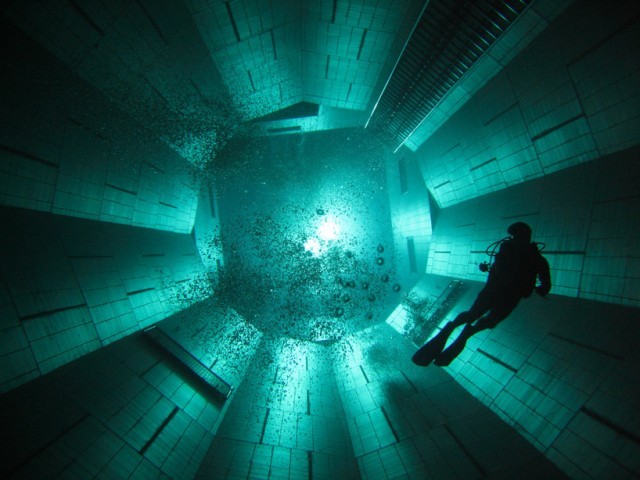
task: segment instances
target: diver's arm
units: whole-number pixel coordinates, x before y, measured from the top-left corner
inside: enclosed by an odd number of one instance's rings
[[[543,297],[547,295],[551,289],[551,282],[549,265],[547,261],[544,257],[540,256],[539,260],[538,277],[540,281],[540,285],[535,288],[536,292]]]

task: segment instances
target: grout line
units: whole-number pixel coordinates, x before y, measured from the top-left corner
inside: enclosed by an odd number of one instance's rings
[[[602,354],[618,360],[623,360],[626,358],[617,354],[595,347],[591,346],[575,340],[556,334],[552,332],[549,332],[548,335],[555,338],[559,339],[571,344]]]
[[[496,161],[498,159],[495,157],[493,157],[477,165],[470,168],[469,171],[474,171],[486,165]]]
[[[450,147],[449,149],[442,153],[441,157],[443,157],[455,149],[455,148],[460,147],[460,142],[459,142]]]
[[[200,89],[194,81],[193,78],[189,78],[190,83],[204,104],[208,106],[209,102],[208,101]],[[144,164],[147,161],[143,161]]]
[[[419,391],[419,390],[416,386],[406,374],[405,372],[401,370],[400,372],[406,380],[414,390],[417,394]]]
[[[453,432],[448,424],[444,424],[445,429],[451,436],[461,449],[474,465],[478,469],[481,478],[487,477],[487,473],[480,463],[478,461],[469,451],[460,440]]]
[[[165,105],[168,105],[169,103],[167,99],[146,77],[142,77],[142,79],[149,88],[154,91],[157,96],[163,101]]]
[[[503,216],[500,218],[504,220],[508,219],[512,219],[516,218],[519,219],[526,216],[532,216],[539,215],[541,211],[536,211],[534,212],[528,212],[515,214],[513,215]]]
[[[125,188],[120,187],[107,183],[103,184],[107,187],[126,193],[136,196],[137,196],[137,192],[125,189]]]
[[[247,72],[248,78],[252,88],[253,92],[256,92],[256,88],[250,70],[247,70]]]
[[[583,406],[579,410],[594,420],[609,428],[618,434],[635,443],[640,445],[640,437],[632,432],[629,431],[619,426],[607,418],[588,408]]]
[[[585,114],[582,113],[561,122],[560,123],[541,132],[531,137],[531,142],[533,143],[550,134],[560,129],[565,126],[574,122],[581,118],[585,118]]]
[[[600,205],[608,203],[619,202],[629,200],[634,200],[640,198],[640,195],[635,194],[637,195],[629,195],[621,197],[617,197],[604,200],[596,201],[593,202],[593,205]]]
[[[104,37],[105,33],[95,22],[85,11],[78,6],[75,0],[70,0],[69,3],[77,14],[92,28],[101,36]]]
[[[141,449],[137,452],[141,455],[144,455],[145,453],[168,424],[171,420],[177,413],[179,409],[176,405],[174,407],[167,417],[156,430],[154,433]]]
[[[369,30],[365,28],[361,39],[356,59],[359,60],[361,56],[365,42],[368,31]]]
[[[168,42],[165,36],[160,29],[158,25],[153,18],[148,10],[144,6],[140,0],[136,0],[136,2],[142,10],[145,15],[150,23],[152,27],[164,43],[164,44],[168,46]]]
[[[13,469],[7,472],[9,477],[19,472],[19,471],[30,463],[42,453],[44,452],[55,443],[60,440],[65,436],[72,430],[86,419],[92,416],[88,413],[84,413],[86,414],[73,423],[54,438],[34,452],[31,456],[24,460],[17,466]]]
[[[71,116],[66,116],[67,119],[71,124],[76,126],[96,137],[108,142],[112,144],[112,140],[101,133],[93,129],[76,119]]]
[[[620,431],[612,427],[618,427],[613,424],[603,417],[590,410],[583,408],[579,409],[588,416],[601,423],[613,429],[622,435],[628,433],[621,429]],[[601,450],[598,452],[608,460],[622,469],[631,474],[629,468],[622,464],[618,459],[607,453]],[[634,439],[630,440],[638,441]]]
[[[234,18],[233,13],[231,9],[230,2],[226,1],[225,5],[229,19],[233,29],[237,42],[240,44],[241,40],[236,22]]]
[[[366,381],[366,383],[370,383],[370,381],[362,365],[359,365],[359,367]]]
[[[141,289],[129,292],[126,292],[126,296],[130,296],[142,293],[149,291],[155,290],[155,287],[148,287],[150,288]]]
[[[492,355],[480,348],[479,347],[476,351],[481,354],[488,358],[494,362],[515,373],[517,373],[518,369],[512,366],[496,357]]]
[[[105,346],[104,340],[99,333],[97,326],[98,323],[94,317],[93,312],[89,305],[86,294],[85,289],[82,285],[75,267],[71,261],[70,261],[71,267],[77,287],[81,294],[87,308],[88,315],[95,334],[95,337],[99,342],[101,348]],[[65,256],[70,260],[74,257],[67,254],[67,244],[63,240],[62,244]],[[113,258],[113,256],[106,256],[101,255],[97,256],[88,256],[84,258]],[[80,255],[74,258],[82,258]],[[112,304],[110,300],[109,304]]]
[[[59,165],[53,162],[49,161],[27,152],[20,150],[14,148],[0,143],[0,149],[12,154],[22,157],[22,158],[36,162],[52,168],[59,169]]]
[[[269,416],[270,412],[270,408],[268,406],[265,417],[263,422],[262,429],[259,442],[261,444],[263,444],[263,441]]]
[[[149,381],[144,378],[146,374],[162,362],[159,360],[139,374],[139,377],[150,385],[153,386]]]
[[[560,250],[544,250],[544,254],[547,255],[551,254],[560,255],[585,255],[587,251],[572,251],[568,250],[564,251]]]
[[[396,443],[398,443],[399,442],[399,438],[397,433],[389,418],[389,417],[384,407],[385,406],[381,406],[381,410],[384,416],[384,417],[388,424],[395,439]]]
[[[145,160],[141,163],[150,167],[158,172],[163,174],[166,173],[165,170],[161,169],[161,168],[154,165],[148,161],[146,160]],[[195,84],[194,85],[195,87]]]
[[[576,57],[567,63],[567,69],[569,73],[570,77],[573,83],[573,79],[571,76],[571,70],[574,64],[578,63],[580,61],[585,57],[597,50],[605,44],[610,41],[616,36],[623,32],[628,28],[634,26],[638,20],[637,14],[635,17],[628,18],[628,20],[619,28],[611,34],[605,38],[581,53]]]
[[[66,311],[83,307],[87,307],[89,306],[85,303],[64,307],[49,310],[27,315],[23,316],[19,316],[20,321],[31,320],[40,317]],[[79,290],[83,293],[81,289]]]
[[[491,118],[483,123],[483,126],[487,126],[491,123],[498,119],[500,117],[505,114],[511,110],[519,104],[519,101],[515,101],[515,102],[500,112],[495,115]]]
[[[271,30],[270,28],[270,34],[272,46],[274,57],[273,59],[276,61],[278,60],[277,53],[276,44],[273,27]]]

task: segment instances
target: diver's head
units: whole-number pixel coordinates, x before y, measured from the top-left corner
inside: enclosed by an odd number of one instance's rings
[[[530,243],[532,234],[532,230],[529,225],[523,222],[516,222],[508,227],[507,232],[517,241]]]

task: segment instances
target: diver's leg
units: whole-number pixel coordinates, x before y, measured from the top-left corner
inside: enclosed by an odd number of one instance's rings
[[[474,302],[468,311],[462,312],[456,316],[456,318],[449,323],[457,327],[466,323],[469,324],[473,322],[481,317],[490,310],[492,304],[491,299],[492,294],[491,290],[485,287],[479,293]]]
[[[481,314],[479,315],[471,309],[467,311],[462,312],[455,317],[452,321],[448,322],[448,324],[452,324],[456,327],[462,325],[466,323],[471,323],[475,321]]]
[[[459,326],[465,324],[470,324],[483,315],[489,308],[490,304],[488,301],[485,289],[483,289],[478,295],[471,308],[467,311],[461,313],[453,320],[444,325],[440,332],[419,349],[412,357],[412,361],[420,366],[427,366],[441,353],[444,348],[451,333]]]
[[[483,330],[493,328],[510,314],[520,301],[519,297],[506,298],[486,315],[482,317],[474,324],[467,324],[456,340],[434,359],[434,363],[439,366],[448,366],[454,358],[455,358],[461,353],[470,337]]]
[[[450,335],[456,327],[453,322],[448,322],[440,331],[439,333],[426,343],[413,355],[412,360],[414,363],[420,366],[428,366],[443,349]]]
[[[471,324],[467,324],[455,341],[452,343],[434,359],[434,363],[439,366],[446,366],[450,364],[452,360],[460,354],[464,348],[468,339],[475,333],[474,328]]]

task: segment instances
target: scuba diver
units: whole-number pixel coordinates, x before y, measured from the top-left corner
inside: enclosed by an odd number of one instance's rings
[[[439,366],[446,366],[462,352],[468,338],[480,331],[494,327],[513,311],[522,298],[528,298],[534,291],[543,297],[547,295],[551,288],[551,283],[548,261],[539,253],[545,245],[531,242],[532,231],[529,225],[521,221],[509,226],[507,230],[510,236],[496,242],[486,249],[493,263],[482,262],[479,267],[481,271],[490,273],[487,282],[468,311],[460,313],[454,320],[447,323],[440,332],[416,352],[412,359],[417,365],[426,366],[433,362]],[[466,325],[456,340],[444,350],[447,340],[455,328],[464,324]],[[538,279],[540,284],[536,285]]]

